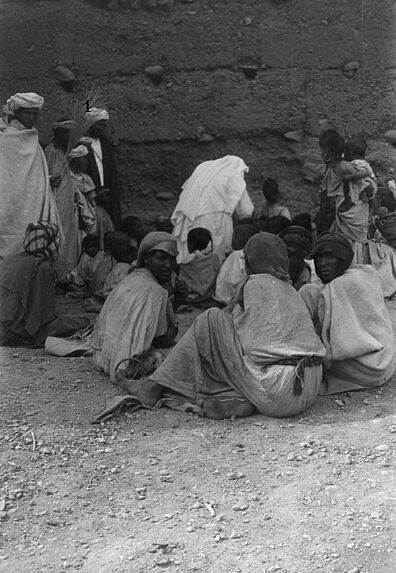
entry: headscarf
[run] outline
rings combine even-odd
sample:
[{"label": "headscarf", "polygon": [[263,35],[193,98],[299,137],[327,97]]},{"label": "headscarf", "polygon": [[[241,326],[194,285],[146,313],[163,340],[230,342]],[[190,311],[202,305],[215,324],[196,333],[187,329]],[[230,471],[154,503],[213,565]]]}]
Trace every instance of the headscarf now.
[{"label": "headscarf", "polygon": [[68,156],[69,159],[73,159],[83,157],[87,155],[88,155],[88,150],[86,146],[84,145],[79,145],[71,150]]},{"label": "headscarf", "polygon": [[4,113],[8,115],[12,115],[20,108],[36,108],[41,109],[44,102],[44,98],[35,93],[29,93],[17,93],[7,99],[7,103],[3,108]]},{"label": "headscarf", "polygon": [[343,261],[345,271],[351,264],[353,259],[354,253],[351,245],[347,238],[340,234],[334,233],[323,233],[318,239],[314,248],[313,255],[314,259],[319,256],[328,253]]},{"label": "headscarf", "polygon": [[109,120],[109,114],[107,110],[93,107],[88,110],[90,111],[85,113],[86,118],[94,122],[102,120]]},{"label": "headscarf", "polygon": [[295,246],[299,248],[303,251],[305,256],[310,253],[312,246],[312,236],[311,232],[304,228],[296,225],[292,225],[283,230],[278,236],[285,242],[286,246],[288,245]]},{"label": "headscarf", "polygon": [[145,236],[142,240],[139,247],[137,255],[136,268],[140,268],[144,267],[144,259],[150,252],[159,250],[167,253],[173,257],[177,257],[177,242],[175,237],[168,233],[160,231],[154,231]]},{"label": "headscarf", "polygon": [[288,269],[289,263],[285,244],[279,237],[273,234],[265,232],[259,232],[251,237],[248,241],[245,247],[245,256],[250,268],[251,274],[269,274],[283,281],[289,281]]},{"label": "headscarf", "polygon": [[23,244],[25,252],[29,253],[37,257],[37,265],[34,267],[33,276],[36,274],[37,267],[42,261],[46,260],[51,263],[54,263],[58,256],[59,250],[59,231],[57,225],[56,225],[43,220],[35,224],[31,223],[26,228],[24,241]]}]

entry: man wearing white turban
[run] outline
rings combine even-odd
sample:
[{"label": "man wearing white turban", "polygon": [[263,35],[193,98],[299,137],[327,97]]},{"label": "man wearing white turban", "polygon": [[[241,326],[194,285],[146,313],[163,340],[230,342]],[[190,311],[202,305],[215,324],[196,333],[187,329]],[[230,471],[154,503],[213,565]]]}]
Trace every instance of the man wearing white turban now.
[{"label": "man wearing white turban", "polygon": [[117,173],[115,157],[113,144],[108,135],[109,129],[109,114],[106,109],[92,108],[85,114],[91,119],[95,120],[91,126],[88,133],[90,140],[90,145],[87,160],[87,171],[93,181],[98,192],[106,190],[106,192],[100,193],[101,206],[105,208],[112,220],[116,229],[120,229],[121,217]]},{"label": "man wearing white turban", "polygon": [[6,104],[3,108],[4,115],[0,120],[0,262],[6,257],[17,253],[23,249],[23,241],[26,227],[30,223],[40,220],[44,220],[54,224],[61,228],[59,216],[54,198],[51,190],[47,165],[45,157],[38,140],[38,133],[35,127],[44,99],[35,93],[17,93],[8,99]]}]

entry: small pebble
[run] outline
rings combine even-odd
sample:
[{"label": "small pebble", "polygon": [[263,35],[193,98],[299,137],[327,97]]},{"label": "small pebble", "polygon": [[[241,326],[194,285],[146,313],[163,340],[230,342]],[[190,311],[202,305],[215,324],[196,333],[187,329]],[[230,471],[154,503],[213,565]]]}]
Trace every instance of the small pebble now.
[{"label": "small pebble", "polygon": [[391,448],[386,444],[381,444],[375,447],[376,450],[381,452],[386,451],[387,451]]}]

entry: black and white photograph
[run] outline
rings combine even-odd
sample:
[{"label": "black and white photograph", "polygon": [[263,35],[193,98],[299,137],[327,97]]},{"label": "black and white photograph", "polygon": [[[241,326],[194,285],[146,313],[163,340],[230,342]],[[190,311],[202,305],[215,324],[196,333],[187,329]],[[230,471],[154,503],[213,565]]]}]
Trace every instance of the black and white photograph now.
[{"label": "black and white photograph", "polygon": [[0,0],[0,573],[394,573],[396,473],[396,0]]}]

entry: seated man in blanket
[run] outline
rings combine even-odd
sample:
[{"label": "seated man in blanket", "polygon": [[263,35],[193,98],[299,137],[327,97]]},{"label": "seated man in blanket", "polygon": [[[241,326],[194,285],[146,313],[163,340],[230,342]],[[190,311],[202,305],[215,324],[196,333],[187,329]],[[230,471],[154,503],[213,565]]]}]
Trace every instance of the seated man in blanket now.
[{"label": "seated man in blanket", "polygon": [[141,241],[137,255],[137,264],[135,270],[126,276],[108,296],[95,325],[91,340],[95,364],[114,379],[117,369],[121,365],[125,368],[137,358],[145,360],[146,364],[159,364],[164,354],[161,350],[170,348],[174,343],[178,330],[168,292],[164,286],[170,281],[177,251],[176,240],[172,235],[164,232],[151,232]]},{"label": "seated man in blanket", "polygon": [[213,251],[213,245],[210,232],[204,228],[195,228],[188,232],[187,241],[189,256],[180,264],[179,279],[185,282],[187,289],[187,294],[184,302],[187,304],[199,304],[212,299],[214,292],[217,276],[220,270],[221,260],[219,255]]},{"label": "seated man in blanket", "polygon": [[170,390],[192,406],[198,414],[217,419],[234,416],[239,417],[250,415],[256,410],[265,415],[277,417],[297,415],[309,407],[315,399],[322,379],[321,359],[325,354],[325,350],[316,332],[308,311],[302,299],[289,282],[287,251],[283,241],[277,236],[267,233],[257,233],[246,243],[245,251],[247,278],[240,286],[233,307],[223,310],[212,308],[200,315],[157,370],[147,378],[139,380],[119,376],[118,383],[129,393],[148,406],[154,406],[166,390]]},{"label": "seated man in blanket", "polygon": [[0,274],[0,346],[28,346],[39,347],[44,346],[46,336],[54,336],[67,337],[88,326],[89,322],[86,318],[78,316],[60,316],[56,314],[55,303],[55,281],[56,275],[54,266],[59,252],[59,232],[57,226],[46,221],[41,221],[29,224],[26,230],[23,245],[24,251],[14,255],[10,255],[2,264]]},{"label": "seated man in blanket", "polygon": [[354,254],[350,242],[344,236],[333,233],[327,233],[319,237],[313,253],[316,272],[325,286],[305,285],[298,291],[306,304],[326,350],[326,355],[324,359],[325,376],[320,391],[321,395],[380,386],[390,378],[394,371],[394,341],[391,321],[384,303],[382,290],[375,271],[371,265],[351,265]]}]

